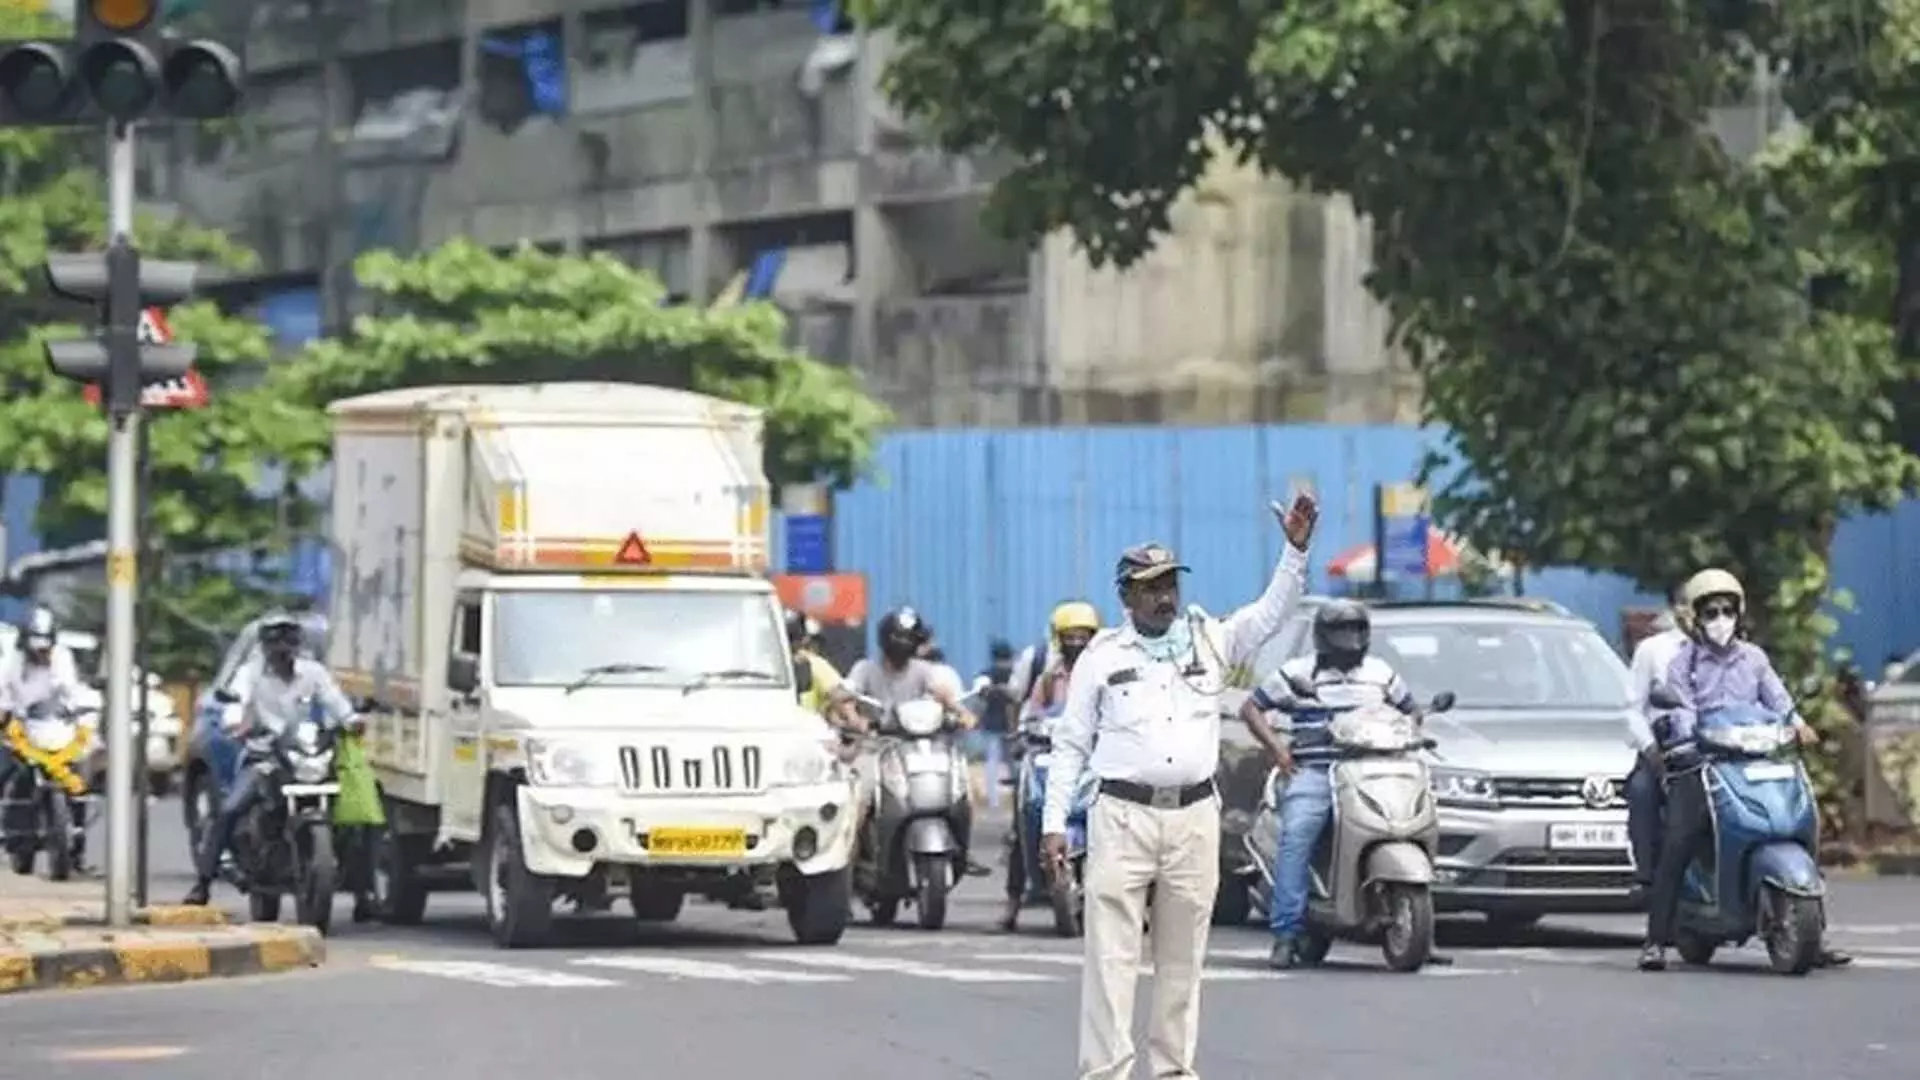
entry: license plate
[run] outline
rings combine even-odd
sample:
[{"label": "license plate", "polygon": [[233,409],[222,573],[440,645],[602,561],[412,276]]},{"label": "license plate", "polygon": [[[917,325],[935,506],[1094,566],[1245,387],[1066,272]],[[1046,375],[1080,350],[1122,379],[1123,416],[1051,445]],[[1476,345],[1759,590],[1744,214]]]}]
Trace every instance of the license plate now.
[{"label": "license plate", "polygon": [[1623,824],[1557,823],[1549,826],[1548,837],[1548,847],[1559,850],[1594,850],[1613,849],[1624,850],[1629,847],[1627,831]]},{"label": "license plate", "polygon": [[949,771],[950,759],[945,755],[933,752],[916,752],[905,755],[904,768],[908,774],[943,773]]},{"label": "license plate", "polygon": [[1744,765],[1743,772],[1746,779],[1753,781],[1781,781],[1793,778],[1797,771],[1793,764],[1786,762],[1756,762]]},{"label": "license plate", "polygon": [[655,828],[648,832],[646,842],[647,851],[656,855],[720,857],[746,855],[746,832],[740,829]]},{"label": "license plate", "polygon": [[280,789],[282,795],[289,798],[295,798],[315,796],[331,796],[339,794],[340,788],[339,783],[322,783],[320,784],[283,784]]}]

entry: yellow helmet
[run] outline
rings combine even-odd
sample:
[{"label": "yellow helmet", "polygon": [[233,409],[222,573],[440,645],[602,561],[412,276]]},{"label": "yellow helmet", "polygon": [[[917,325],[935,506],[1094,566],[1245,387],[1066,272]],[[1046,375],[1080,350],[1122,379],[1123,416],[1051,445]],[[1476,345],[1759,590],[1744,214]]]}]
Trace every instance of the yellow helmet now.
[{"label": "yellow helmet", "polygon": [[1725,595],[1734,597],[1743,610],[1745,605],[1744,589],[1738,578],[1724,569],[1710,568],[1698,572],[1687,581],[1683,589],[1684,610],[1690,615],[1694,613],[1700,603],[1709,597]]},{"label": "yellow helmet", "polygon": [[1070,601],[1058,605],[1049,618],[1050,633],[1057,641],[1062,634],[1077,630],[1096,632],[1101,628],[1100,616],[1092,604],[1082,601]]}]

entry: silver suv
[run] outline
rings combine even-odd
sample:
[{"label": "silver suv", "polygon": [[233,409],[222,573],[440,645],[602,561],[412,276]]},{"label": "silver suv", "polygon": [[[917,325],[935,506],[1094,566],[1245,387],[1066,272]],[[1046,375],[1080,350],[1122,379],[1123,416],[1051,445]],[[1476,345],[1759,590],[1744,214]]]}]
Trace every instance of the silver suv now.
[{"label": "silver suv", "polygon": [[[1522,927],[1547,914],[1632,910],[1636,905],[1623,788],[1633,755],[1627,744],[1628,674],[1625,664],[1592,625],[1551,604],[1523,601],[1373,603],[1373,651],[1403,675],[1419,701],[1448,690],[1458,698],[1453,711],[1428,721],[1428,732],[1437,742],[1431,768],[1441,821],[1435,894],[1441,910],[1482,912],[1499,924]],[[1249,828],[1267,766],[1236,719],[1224,726],[1225,740],[1221,780],[1225,806],[1222,889],[1215,911],[1217,921],[1238,923],[1249,915],[1248,866],[1239,838]],[[1260,657],[1262,677],[1286,659],[1311,652],[1311,612],[1324,600],[1310,598]],[[1236,711],[1244,695],[1234,695],[1229,705]]]}]

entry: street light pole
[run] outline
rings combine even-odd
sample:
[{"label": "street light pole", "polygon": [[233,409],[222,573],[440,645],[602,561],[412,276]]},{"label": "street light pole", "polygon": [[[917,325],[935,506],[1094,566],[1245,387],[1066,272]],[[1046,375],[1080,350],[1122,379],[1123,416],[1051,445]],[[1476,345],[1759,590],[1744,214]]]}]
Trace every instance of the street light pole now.
[{"label": "street light pole", "polygon": [[[130,684],[134,654],[134,604],[137,574],[137,461],[141,414],[139,406],[140,356],[137,329],[139,291],[135,262],[135,281],[109,283],[108,474],[106,640],[107,677],[106,681],[107,815],[106,914],[109,927],[127,927],[132,924],[133,832],[133,778],[134,756]],[[135,154],[131,123],[113,122],[109,129],[109,242],[112,247],[132,246],[134,221]],[[113,393],[115,380],[133,380],[131,393]],[[131,311],[116,310],[130,294],[136,307]],[[124,274],[125,263],[109,263]]]}]

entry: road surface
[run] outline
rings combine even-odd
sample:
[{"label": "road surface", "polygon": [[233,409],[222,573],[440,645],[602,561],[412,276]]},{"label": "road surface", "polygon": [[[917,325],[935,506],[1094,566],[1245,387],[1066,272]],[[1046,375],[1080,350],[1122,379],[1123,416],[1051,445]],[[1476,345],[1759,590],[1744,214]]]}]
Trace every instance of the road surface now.
[{"label": "road surface", "polygon": [[[26,996],[0,1004],[0,1076],[339,1080],[343,1072],[386,1077],[563,1080],[626,1075],[707,1080],[818,1080],[884,1076],[915,1080],[1061,1080],[1072,1076],[1079,948],[1044,934],[1044,912],[1030,914],[1031,931],[1012,937],[992,931],[997,883],[975,879],[962,884],[947,932],[855,928],[836,950],[792,947],[782,916],[691,903],[679,923],[642,930],[615,914],[571,925],[553,949],[507,953],[491,947],[476,896],[437,893],[423,928],[353,927],[341,906],[326,968],[268,978]],[[1457,963],[1409,977],[1385,973],[1372,950],[1339,946],[1331,969],[1281,974],[1264,969],[1265,941],[1257,927],[1217,930],[1207,967],[1202,1072],[1210,1080],[1351,1080],[1498,1080],[1521,1071],[1568,1080],[1675,1077],[1756,1080],[1904,1080],[1920,1074],[1920,880],[1840,881],[1832,913],[1837,939],[1861,957],[1854,969],[1790,979],[1764,974],[1751,948],[1709,971],[1634,972],[1634,919],[1564,919],[1515,941],[1493,941],[1474,919],[1445,925],[1443,944]],[[154,898],[171,899],[191,883],[175,802],[156,811]]]}]

